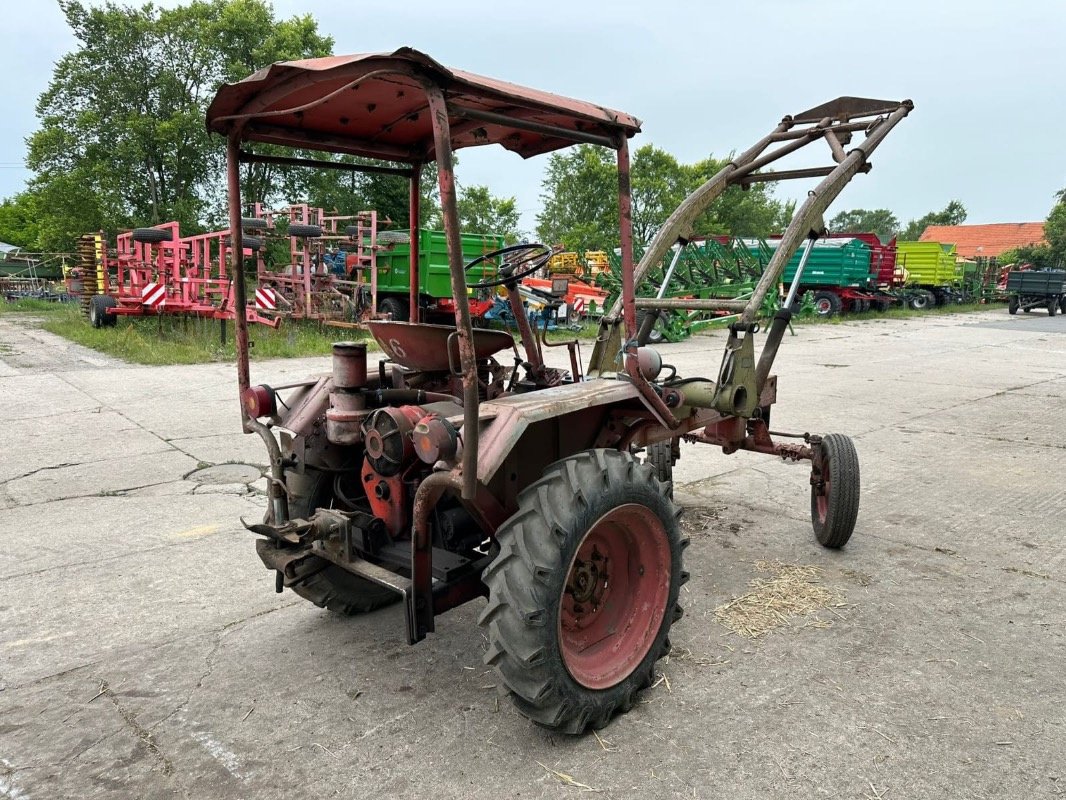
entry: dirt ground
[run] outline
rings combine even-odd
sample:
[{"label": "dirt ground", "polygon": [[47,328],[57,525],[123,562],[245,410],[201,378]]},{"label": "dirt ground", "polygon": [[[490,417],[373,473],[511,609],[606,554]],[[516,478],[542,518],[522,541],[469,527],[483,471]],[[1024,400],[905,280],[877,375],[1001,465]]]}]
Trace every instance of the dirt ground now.
[{"label": "dirt ground", "polygon": [[[800,327],[781,349],[775,429],[852,434],[860,452],[863,492],[857,533],[841,553],[820,549],[810,531],[808,469],[763,457],[685,445],[675,478],[688,534],[686,616],[673,630],[674,651],[638,707],[596,735],[567,738],[536,729],[500,698],[481,658],[485,640],[475,621],[481,601],[441,616],[436,634],[416,647],[406,646],[399,607],[344,620],[287,593],[278,596],[239,520],[261,514],[261,445],[240,433],[232,366],[132,367],[75,347],[10,316],[0,318],[0,386],[8,443],[0,452],[0,798],[471,798],[642,797],[1040,798],[1066,795],[1064,523],[1066,516],[1066,319],[996,310],[976,314]],[[825,607],[788,619],[755,639],[733,632],[718,609],[796,564]],[[660,349],[684,375],[716,374],[721,338],[699,337]],[[325,358],[253,364],[253,380],[274,383],[328,369]]]}]

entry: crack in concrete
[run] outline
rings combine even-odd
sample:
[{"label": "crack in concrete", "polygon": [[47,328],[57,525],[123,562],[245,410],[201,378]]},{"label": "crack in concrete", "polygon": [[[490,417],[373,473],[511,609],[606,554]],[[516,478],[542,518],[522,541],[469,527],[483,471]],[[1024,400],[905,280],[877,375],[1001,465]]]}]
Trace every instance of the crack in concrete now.
[{"label": "crack in concrete", "polygon": [[41,472],[83,465],[88,462],[65,462],[60,464],[41,467],[34,469],[22,474],[0,481],[0,486],[35,475]]},{"label": "crack in concrete", "polygon": [[163,774],[168,776],[173,774],[175,770],[172,762],[162,751],[151,732],[138,723],[135,716],[131,711],[121,704],[107,682],[100,679],[101,693],[111,701],[126,724],[135,736],[162,765]]},{"label": "crack in concrete", "polygon": [[175,479],[112,490],[104,490],[91,493],[66,496],[28,503],[21,503],[15,502],[8,493],[7,498],[12,501],[11,505],[0,505],[0,510],[7,510],[15,508],[28,508],[53,503],[79,499],[113,497],[123,498],[128,496],[129,492],[175,483],[181,483],[182,479]]},{"label": "crack in concrete", "polygon": [[124,419],[133,426],[142,430],[152,436],[158,439],[172,449],[198,461],[192,454],[174,444],[162,435],[141,424],[124,413],[121,409],[109,406],[102,400],[84,389],[79,387],[67,380],[65,376],[57,373],[55,376],[77,391],[106,407],[111,411]]},{"label": "crack in concrete", "polygon": [[75,672],[81,671],[96,666],[98,662],[93,661],[34,679],[22,684],[5,687],[5,690],[13,692],[27,688],[31,688],[45,682],[63,677]]}]

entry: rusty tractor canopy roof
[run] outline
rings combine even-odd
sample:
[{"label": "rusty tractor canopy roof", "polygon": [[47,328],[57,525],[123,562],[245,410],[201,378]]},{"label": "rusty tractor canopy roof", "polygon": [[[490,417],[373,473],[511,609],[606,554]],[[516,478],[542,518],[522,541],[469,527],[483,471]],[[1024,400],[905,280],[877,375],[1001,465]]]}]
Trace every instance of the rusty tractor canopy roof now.
[{"label": "rusty tractor canopy roof", "polygon": [[359,54],[274,63],[237,83],[221,86],[207,112],[207,130],[227,135],[243,125],[242,139],[411,163],[434,159],[433,134],[424,87],[427,81],[442,88],[449,106],[453,149],[488,144],[500,144],[526,158],[585,141],[618,147],[623,137],[631,137],[640,131],[640,121],[630,115],[593,104],[445,67],[420,51],[404,47],[392,53]]}]

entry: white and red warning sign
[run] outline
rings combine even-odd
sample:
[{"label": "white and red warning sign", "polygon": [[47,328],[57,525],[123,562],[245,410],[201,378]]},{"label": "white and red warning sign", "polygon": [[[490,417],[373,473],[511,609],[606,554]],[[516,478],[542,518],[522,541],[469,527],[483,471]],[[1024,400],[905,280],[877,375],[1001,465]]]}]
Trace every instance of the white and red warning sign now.
[{"label": "white and red warning sign", "polygon": [[161,307],[165,303],[166,295],[166,288],[164,284],[153,283],[149,283],[141,290],[142,304],[153,309]]},{"label": "white and red warning sign", "polygon": [[255,293],[255,305],[257,310],[264,311],[271,311],[276,310],[277,300],[275,290],[269,287],[258,287]]},{"label": "white and red warning sign", "polygon": [[582,297],[576,297],[573,303],[573,310],[575,315],[582,315],[585,310],[585,299]]}]

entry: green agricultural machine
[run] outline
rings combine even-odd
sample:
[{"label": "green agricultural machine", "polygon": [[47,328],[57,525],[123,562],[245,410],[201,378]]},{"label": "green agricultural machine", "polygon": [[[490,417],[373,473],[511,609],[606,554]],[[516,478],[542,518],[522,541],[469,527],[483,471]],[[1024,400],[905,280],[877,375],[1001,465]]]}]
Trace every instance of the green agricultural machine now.
[{"label": "green agricultural machine", "polygon": [[[407,321],[411,319],[409,286],[410,282],[411,238],[409,229],[383,232],[377,237],[381,248],[377,254],[377,286],[379,311],[390,314],[394,321]],[[445,232],[421,229],[415,247],[418,264],[418,304],[426,314],[454,319],[456,311],[453,300]],[[504,241],[502,236],[491,234],[464,233],[460,236],[464,264],[503,247]],[[472,316],[480,319],[493,304],[492,299],[484,289],[478,294],[472,288],[468,292]],[[471,274],[479,280],[495,278],[495,266],[486,262],[481,269]]]},{"label": "green agricultural machine", "polygon": [[[750,297],[764,266],[769,260],[769,254],[753,254],[741,240],[726,236],[692,240],[684,246],[677,245],[649,270],[647,279],[637,288],[637,295],[645,297],[703,299],[712,297],[742,299]],[[705,311],[677,309],[661,313],[648,339],[656,343],[664,341],[676,342],[707,326],[732,320],[734,315],[725,316]],[[597,284],[611,293],[605,306],[610,307],[621,293],[620,257],[611,253],[612,270],[597,276]],[[636,245],[635,252],[638,257],[643,255],[643,249]]]}]

